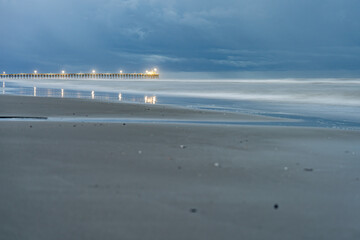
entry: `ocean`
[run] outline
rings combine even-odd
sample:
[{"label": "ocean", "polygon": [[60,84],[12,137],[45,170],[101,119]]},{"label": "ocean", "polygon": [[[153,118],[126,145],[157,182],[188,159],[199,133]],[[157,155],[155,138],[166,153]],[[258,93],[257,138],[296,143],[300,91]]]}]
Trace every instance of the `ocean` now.
[{"label": "ocean", "polygon": [[[7,80],[2,82],[0,94],[6,94],[48,97],[81,98],[101,101],[142,103],[149,104],[160,104],[199,109],[206,109],[220,111],[227,111],[289,118],[301,121],[289,123],[278,123],[279,125],[303,126],[360,130],[360,79],[333,79],[211,79],[206,80],[190,79],[164,79],[148,80],[140,79],[102,80],[98,79],[88,80],[54,80],[50,79],[34,80]],[[277,123],[270,123],[276,125]]]}]

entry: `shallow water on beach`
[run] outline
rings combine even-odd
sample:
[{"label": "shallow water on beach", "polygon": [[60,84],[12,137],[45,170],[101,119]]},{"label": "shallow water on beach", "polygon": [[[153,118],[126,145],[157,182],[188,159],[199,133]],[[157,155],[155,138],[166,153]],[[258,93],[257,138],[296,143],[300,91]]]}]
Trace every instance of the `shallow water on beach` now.
[{"label": "shallow water on beach", "polygon": [[96,81],[92,80],[70,80],[61,82],[52,80],[8,81],[3,81],[0,93],[5,94],[48,97],[93,99],[99,101],[144,103],[149,104],[161,104],[179,106],[189,108],[236,112],[288,118],[301,121],[296,123],[280,123],[276,125],[306,126],[347,129],[360,129],[360,80],[319,79],[315,80],[302,80],[284,79],[282,80],[148,80],[125,80],[118,81],[100,80]]}]

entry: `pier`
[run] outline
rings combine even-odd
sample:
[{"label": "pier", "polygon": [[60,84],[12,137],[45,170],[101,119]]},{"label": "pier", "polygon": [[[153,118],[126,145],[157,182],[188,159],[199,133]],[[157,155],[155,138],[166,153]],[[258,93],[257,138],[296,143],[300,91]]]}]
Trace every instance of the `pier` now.
[{"label": "pier", "polygon": [[96,72],[90,73],[36,73],[38,72],[30,73],[24,73],[8,74],[4,73],[0,74],[0,79],[158,79],[160,74],[154,71],[150,72],[142,73],[94,73]]}]

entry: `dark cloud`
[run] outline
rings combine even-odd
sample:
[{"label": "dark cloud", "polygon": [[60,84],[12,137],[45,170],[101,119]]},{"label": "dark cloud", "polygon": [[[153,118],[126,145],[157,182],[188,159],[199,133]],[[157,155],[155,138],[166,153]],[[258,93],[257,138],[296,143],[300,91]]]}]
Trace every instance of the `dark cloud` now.
[{"label": "dark cloud", "polygon": [[353,0],[293,0],[224,0],[220,1],[160,0],[101,0],[74,1],[68,0],[56,1],[34,0],[0,0],[0,27],[1,31],[0,46],[0,68],[9,71],[30,71],[35,68],[45,71],[58,71],[64,67],[69,71],[85,71],[95,68],[101,71],[115,71],[121,68],[130,71],[141,71],[145,68],[156,66],[163,70],[172,71],[315,71],[337,70],[342,71],[356,71],[360,66],[360,16],[357,11],[360,6],[360,2]]}]

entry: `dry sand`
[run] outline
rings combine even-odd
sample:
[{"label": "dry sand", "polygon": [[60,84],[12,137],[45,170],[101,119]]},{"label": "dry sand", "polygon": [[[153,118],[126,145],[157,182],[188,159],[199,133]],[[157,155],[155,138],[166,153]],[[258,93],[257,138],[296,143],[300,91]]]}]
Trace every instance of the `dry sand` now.
[{"label": "dry sand", "polygon": [[[207,239],[360,239],[360,132],[349,131],[309,128],[180,124],[99,123],[31,121],[0,121],[0,239]],[[0,96],[0,116],[55,116],[163,118],[184,119],[258,121],[270,121],[275,119],[247,115],[229,114],[136,104],[117,104],[93,102],[84,100],[39,98],[10,96]]]}]

